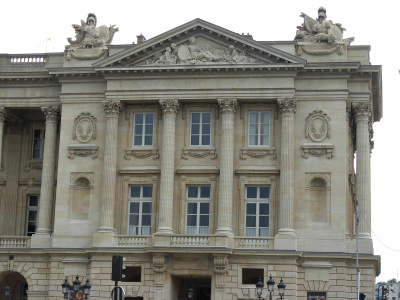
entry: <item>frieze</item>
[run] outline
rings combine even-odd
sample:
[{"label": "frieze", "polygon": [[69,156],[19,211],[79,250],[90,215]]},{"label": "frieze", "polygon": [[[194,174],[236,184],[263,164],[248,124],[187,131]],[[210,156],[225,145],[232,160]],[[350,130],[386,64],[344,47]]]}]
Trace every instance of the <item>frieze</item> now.
[{"label": "frieze", "polygon": [[68,147],[68,158],[73,159],[76,157],[74,156],[82,157],[86,157],[91,156],[92,159],[96,159],[98,156],[98,151],[99,147],[95,144],[73,144],[69,146]]},{"label": "frieze", "polygon": [[97,118],[93,116],[90,112],[82,112],[80,115],[75,118],[74,124],[72,132],[72,139],[77,140],[82,143],[86,143],[90,141],[92,139],[96,139],[96,126]]},{"label": "frieze", "polygon": [[125,154],[124,156],[125,160],[130,160],[132,156],[133,157],[139,159],[144,159],[150,157],[152,157],[153,160],[155,160],[159,158],[158,148],[146,149],[135,149],[129,148],[131,149],[125,149]]},{"label": "frieze", "polygon": [[260,60],[249,56],[245,50],[239,50],[233,44],[228,47],[218,45],[198,44],[195,37],[191,37],[187,44],[179,45],[179,46],[175,43],[171,43],[171,45],[165,48],[165,50],[157,53],[144,61],[143,65],[151,65],[164,64],[168,65],[185,64],[211,64],[209,63],[242,64],[256,63]]},{"label": "frieze", "polygon": [[315,142],[320,142],[330,137],[331,130],[330,121],[330,117],[325,113],[321,110],[315,110],[309,114],[306,119],[305,133],[307,138],[309,138]]},{"label": "frieze", "polygon": [[203,149],[199,149],[183,148],[182,151],[181,158],[187,160],[189,156],[193,158],[204,158],[208,156],[210,156],[211,159],[216,159],[217,157],[216,148],[212,147],[213,148]]},{"label": "frieze", "polygon": [[247,156],[251,158],[255,158],[258,159],[270,156],[270,159],[273,160],[277,158],[277,156],[275,148],[271,148],[267,149],[263,148],[255,149],[257,148],[248,148],[242,147],[240,155],[240,158],[244,160],[246,159],[246,155]]}]

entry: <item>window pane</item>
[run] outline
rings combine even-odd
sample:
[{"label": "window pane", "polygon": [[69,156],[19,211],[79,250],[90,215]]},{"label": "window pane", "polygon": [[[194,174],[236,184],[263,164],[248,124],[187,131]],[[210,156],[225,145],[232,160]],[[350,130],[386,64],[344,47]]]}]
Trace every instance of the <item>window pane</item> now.
[{"label": "window pane", "polygon": [[147,113],[145,119],[146,124],[153,124],[153,113]]},{"label": "window pane", "polygon": [[246,208],[247,208],[246,213],[248,215],[255,215],[256,213],[256,204],[254,203],[247,203]]},{"label": "window pane", "polygon": [[131,186],[131,197],[139,198],[140,196],[140,186]]},{"label": "window pane", "polygon": [[199,234],[209,234],[209,227],[200,227],[199,230]]},{"label": "window pane", "polygon": [[33,151],[33,158],[40,158],[40,149],[36,149],[34,150]]},{"label": "window pane", "polygon": [[152,186],[143,186],[143,197],[152,197]]},{"label": "window pane", "polygon": [[188,203],[187,213],[188,215],[193,214],[197,214],[197,203]]},{"label": "window pane", "polygon": [[256,236],[256,229],[254,228],[246,228],[246,236]]},{"label": "window pane", "polygon": [[209,203],[200,203],[200,214],[209,214]]},{"label": "window pane", "polygon": [[250,124],[255,124],[259,121],[257,121],[258,113],[254,112],[253,112],[251,113],[250,114],[250,119],[249,117],[250,121]]},{"label": "window pane", "polygon": [[138,229],[140,229],[136,226],[129,226],[129,235],[138,235]]},{"label": "window pane", "polygon": [[268,199],[269,197],[269,192],[270,188],[268,187],[260,187],[260,198]]},{"label": "window pane", "polygon": [[151,136],[145,136],[145,138],[144,145],[146,146],[150,146],[153,144],[152,140],[153,142],[153,137]]},{"label": "window pane", "polygon": [[267,203],[261,203],[259,207],[260,213],[259,211],[260,215],[269,215],[269,204]]},{"label": "window pane", "polygon": [[253,145],[253,146],[257,145],[257,136],[253,135],[249,136],[249,145]]},{"label": "window pane", "polygon": [[210,145],[210,135],[203,135],[202,138],[202,143],[200,143],[204,146],[206,146]]},{"label": "window pane", "polygon": [[194,134],[199,134],[200,132],[200,125],[198,124],[192,124],[191,131],[192,136]]},{"label": "window pane", "polygon": [[256,216],[247,216],[246,219],[246,227],[256,227]]},{"label": "window pane", "polygon": [[247,198],[257,198],[257,187],[247,187]]},{"label": "window pane", "polygon": [[143,114],[139,113],[136,113],[135,116],[135,124],[142,124],[143,122]]},{"label": "window pane", "polygon": [[140,123],[140,125],[135,125],[135,135],[141,135],[143,132],[143,127]]},{"label": "window pane", "polygon": [[142,144],[142,136],[136,136],[135,134],[134,141],[134,145],[137,146],[141,146]]},{"label": "window pane", "polygon": [[198,225],[203,226],[209,226],[209,215],[201,215],[200,218],[200,224]]},{"label": "window pane", "polygon": [[205,123],[211,123],[211,113],[203,113],[202,116],[202,122]]},{"label": "window pane", "polygon": [[36,221],[37,219],[37,211],[29,211],[28,214],[28,221]]},{"label": "window pane", "polygon": [[131,214],[133,215],[130,215],[129,225],[139,225],[139,215],[135,214]]},{"label": "window pane", "polygon": [[142,226],[150,226],[151,224],[151,215],[143,215],[142,218]]},{"label": "window pane", "polygon": [[130,213],[137,213],[135,214],[139,213],[139,202],[130,202]]},{"label": "window pane", "polygon": [[143,202],[142,205],[142,213],[149,213],[147,214],[151,213],[151,211],[152,203],[150,202]]},{"label": "window pane", "polygon": [[200,197],[203,198],[210,198],[210,186],[201,186],[200,189]]},{"label": "window pane", "polygon": [[38,196],[30,196],[29,199],[29,206],[31,207],[38,206]]},{"label": "window pane", "polygon": [[269,228],[260,228],[259,232],[259,236],[262,237],[269,237]]},{"label": "window pane", "polygon": [[198,196],[198,187],[196,186],[189,186],[188,189],[188,197],[191,198],[197,198]]},{"label": "window pane", "polygon": [[191,145],[199,145],[199,135],[192,135],[191,138]]},{"label": "window pane", "polygon": [[28,233],[35,233],[36,231],[36,225],[33,223],[29,223],[28,226],[28,230],[27,228]]},{"label": "window pane", "polygon": [[202,132],[203,136],[205,134],[210,134],[210,130],[211,132],[210,128],[211,128],[210,124],[202,124]]},{"label": "window pane", "polygon": [[186,232],[188,234],[196,234],[197,233],[196,230],[198,228],[194,227],[187,227]]},{"label": "window pane", "polygon": [[269,227],[269,217],[264,216],[260,216],[259,219],[259,227]]},{"label": "window pane", "polygon": [[257,125],[250,125],[249,132],[249,134],[253,135],[258,133],[258,129]]},{"label": "window pane", "polygon": [[200,113],[192,113],[192,123],[200,123]]},{"label": "window pane", "polygon": [[269,136],[265,135],[261,135],[263,136],[260,136],[260,145],[269,145]]},{"label": "window pane", "polygon": [[196,226],[197,216],[193,215],[188,215],[187,218],[187,226]]},{"label": "window pane", "polygon": [[150,235],[151,233],[151,227],[149,226],[145,226],[147,227],[142,227],[141,232],[142,235]]},{"label": "window pane", "polygon": [[153,125],[146,125],[145,128],[145,134],[152,134],[153,132]]}]

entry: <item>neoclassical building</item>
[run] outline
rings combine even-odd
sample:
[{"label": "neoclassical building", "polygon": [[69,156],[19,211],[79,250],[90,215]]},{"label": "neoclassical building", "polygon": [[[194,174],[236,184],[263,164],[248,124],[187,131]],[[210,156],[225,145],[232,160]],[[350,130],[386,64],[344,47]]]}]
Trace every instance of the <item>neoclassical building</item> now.
[{"label": "neoclassical building", "polygon": [[341,25],[326,20],[326,11],[320,7],[317,20],[303,14],[304,20],[292,41],[261,42],[248,35],[240,35],[199,18],[147,40],[142,35],[134,45],[110,45],[116,27],[97,26],[96,16],[92,14],[80,25],[73,25],[76,35],[63,52],[38,54],[0,54],[0,299],[6,299],[3,292],[6,285],[11,289],[10,300],[63,299],[61,284],[67,278],[70,284],[76,274],[91,282],[90,299],[108,300],[114,284],[110,277],[112,255],[123,255],[126,259],[125,299],[184,300],[192,287],[196,300],[256,300],[255,284],[260,277],[264,283],[264,298],[269,276],[286,284],[285,299],[357,299],[356,202],[360,213],[359,244],[360,291],[373,298],[375,277],[380,273],[380,257],[374,254],[371,236],[371,187],[370,166],[373,126],[382,116],[381,66],[372,65],[369,59],[370,46],[351,46],[352,39],[343,39]]}]

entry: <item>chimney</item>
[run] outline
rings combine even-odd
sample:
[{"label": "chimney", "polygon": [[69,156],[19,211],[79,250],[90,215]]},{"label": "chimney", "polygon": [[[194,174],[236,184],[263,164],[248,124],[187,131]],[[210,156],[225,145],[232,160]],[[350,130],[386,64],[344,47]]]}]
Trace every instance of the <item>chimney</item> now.
[{"label": "chimney", "polygon": [[141,34],[137,36],[137,44],[140,44],[144,42],[145,40],[146,42],[146,38],[142,35],[144,34]]}]

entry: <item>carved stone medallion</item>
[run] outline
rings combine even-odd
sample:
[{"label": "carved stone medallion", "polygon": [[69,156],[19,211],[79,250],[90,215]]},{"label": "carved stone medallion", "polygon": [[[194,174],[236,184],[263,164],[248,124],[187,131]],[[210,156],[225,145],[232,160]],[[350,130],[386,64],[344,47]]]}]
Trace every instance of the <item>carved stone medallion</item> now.
[{"label": "carved stone medallion", "polygon": [[315,142],[320,142],[330,137],[330,117],[325,113],[321,110],[315,110],[307,116],[306,121],[306,126],[305,130],[306,136]]},{"label": "carved stone medallion", "polygon": [[82,112],[79,116],[75,118],[74,124],[72,132],[73,139],[76,140],[75,139],[82,143],[86,143],[90,141],[91,139],[95,139],[96,137],[96,123],[97,119],[89,112]]}]

